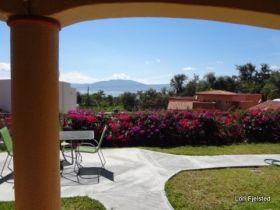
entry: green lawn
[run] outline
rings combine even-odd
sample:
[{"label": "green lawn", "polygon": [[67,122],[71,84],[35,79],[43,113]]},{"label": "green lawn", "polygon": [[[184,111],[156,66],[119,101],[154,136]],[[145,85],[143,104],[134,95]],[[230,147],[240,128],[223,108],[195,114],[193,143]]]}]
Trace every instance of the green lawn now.
[{"label": "green lawn", "polygon": [[[83,197],[77,196],[79,197],[62,198],[62,205],[61,210],[105,210],[105,208],[101,203],[86,196],[81,196]],[[11,210],[15,209],[15,203],[13,202],[0,202],[0,209],[3,210]]]},{"label": "green lawn", "polygon": [[280,144],[272,144],[266,143],[268,144],[239,144],[223,146],[183,146],[170,148],[148,147],[142,147],[145,149],[161,152],[166,153],[182,155],[226,155],[247,154],[280,154]]},{"label": "green lawn", "polygon": [[[261,210],[268,209],[273,210],[279,209],[280,205],[280,167],[274,166],[268,166],[270,167],[250,168],[219,169],[196,171],[187,171],[181,172],[170,179],[165,186],[166,193],[169,200],[175,210],[184,210],[182,209],[191,210],[202,210],[207,209],[224,210],[228,209],[239,210]],[[248,201],[238,202],[240,196],[251,196],[249,195],[270,196],[270,201],[264,202],[254,202]]]}]

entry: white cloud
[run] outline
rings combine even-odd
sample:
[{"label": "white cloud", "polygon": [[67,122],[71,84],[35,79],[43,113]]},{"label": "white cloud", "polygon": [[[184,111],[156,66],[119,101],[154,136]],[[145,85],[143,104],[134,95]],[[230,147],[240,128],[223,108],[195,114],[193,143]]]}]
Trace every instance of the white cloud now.
[{"label": "white cloud", "polygon": [[272,65],[269,67],[273,70],[279,70],[280,68],[280,67],[276,65]]},{"label": "white cloud", "polygon": [[216,64],[224,64],[224,62],[222,61],[216,61]]},{"label": "white cloud", "polygon": [[185,71],[191,71],[195,69],[195,68],[188,66],[187,67],[183,67],[182,70]]},{"label": "white cloud", "polygon": [[122,73],[116,73],[112,75],[109,79],[120,79],[125,80],[130,79],[130,76],[126,75],[128,74]]},{"label": "white cloud", "polygon": [[59,81],[63,81],[71,83],[92,83],[100,81],[104,81],[111,80],[119,79],[124,80],[131,79],[130,76],[124,73],[115,73],[108,77],[100,78],[95,78],[79,72],[75,71],[72,72],[62,73],[61,72]]},{"label": "white cloud", "polygon": [[10,72],[6,71],[4,72],[0,71],[0,79],[11,79],[11,75]]},{"label": "white cloud", "polygon": [[0,62],[0,71],[10,71],[10,64],[8,63]]},{"label": "white cloud", "polygon": [[157,63],[161,63],[161,59],[157,58],[156,59],[148,60],[145,61],[145,64],[148,65]]},{"label": "white cloud", "polygon": [[210,71],[214,70],[214,68],[210,66],[206,67],[206,69]]},{"label": "white cloud", "polygon": [[169,84],[170,80],[171,79],[173,75],[171,74],[161,74],[163,75],[153,76],[148,76],[144,78],[140,78],[134,79],[132,79],[141,83],[148,84]]},{"label": "white cloud", "polygon": [[1,62],[0,63],[0,79],[9,79],[11,78],[10,65],[9,63]]},{"label": "white cloud", "polygon": [[95,78],[88,76],[84,74],[82,74],[78,72],[74,71],[74,72],[61,73],[59,79],[61,81],[63,81],[71,83],[92,83],[98,81]]},{"label": "white cloud", "polygon": [[145,61],[145,64],[148,65],[152,62],[149,61]]}]

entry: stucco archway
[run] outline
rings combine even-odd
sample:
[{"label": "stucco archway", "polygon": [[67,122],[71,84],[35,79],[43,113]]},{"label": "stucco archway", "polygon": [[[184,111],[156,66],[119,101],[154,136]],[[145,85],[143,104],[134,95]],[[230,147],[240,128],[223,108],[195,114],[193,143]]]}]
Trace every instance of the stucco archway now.
[{"label": "stucco archway", "polygon": [[16,0],[5,0],[0,3],[0,19],[5,20],[11,16],[16,15],[24,15],[29,14],[53,18],[59,21],[63,27],[81,21],[105,18],[132,17],[165,17],[188,18],[213,20],[220,21],[244,24],[280,29],[280,2],[277,0],[237,0],[233,1],[215,0],[74,0],[65,1]]}]

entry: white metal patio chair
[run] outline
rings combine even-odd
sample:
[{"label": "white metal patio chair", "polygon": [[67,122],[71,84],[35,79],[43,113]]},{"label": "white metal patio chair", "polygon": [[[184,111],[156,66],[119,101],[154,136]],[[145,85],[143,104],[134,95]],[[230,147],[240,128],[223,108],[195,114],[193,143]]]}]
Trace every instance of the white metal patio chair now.
[{"label": "white metal patio chair", "polygon": [[[108,127],[106,124],[104,127],[100,138],[99,141],[98,141],[94,139],[92,141],[94,142],[86,142],[82,143],[76,148],[75,169],[79,169],[75,171],[77,171],[77,175],[79,176],[83,175],[81,173],[81,169],[85,168],[87,168],[82,165],[82,153],[88,153],[93,154],[97,153],[98,156],[100,160],[102,168],[104,168],[105,164],[106,164],[106,160],[102,152],[101,147],[103,141],[105,136],[106,130],[107,132]],[[101,171],[99,170],[98,170],[99,172]],[[93,166],[92,168],[94,168]],[[99,173],[98,175],[100,175]]]}]

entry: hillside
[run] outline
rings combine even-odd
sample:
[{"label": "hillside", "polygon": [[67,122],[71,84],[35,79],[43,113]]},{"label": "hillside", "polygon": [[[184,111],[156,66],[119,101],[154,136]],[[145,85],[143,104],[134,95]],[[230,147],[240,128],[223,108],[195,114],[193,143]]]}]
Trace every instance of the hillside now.
[{"label": "hillside", "polygon": [[91,94],[100,90],[103,90],[106,94],[116,96],[124,92],[130,92],[145,91],[151,88],[156,90],[160,92],[162,88],[166,88],[168,89],[170,88],[169,84],[146,84],[138,82],[131,80],[110,80],[106,81],[102,81],[94,83],[88,84],[74,84],[76,83],[71,84],[72,87],[78,89],[76,90],[82,93],[86,93],[88,88]]}]

